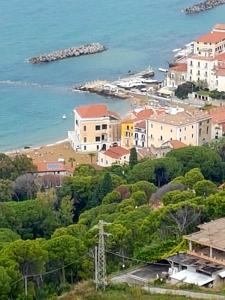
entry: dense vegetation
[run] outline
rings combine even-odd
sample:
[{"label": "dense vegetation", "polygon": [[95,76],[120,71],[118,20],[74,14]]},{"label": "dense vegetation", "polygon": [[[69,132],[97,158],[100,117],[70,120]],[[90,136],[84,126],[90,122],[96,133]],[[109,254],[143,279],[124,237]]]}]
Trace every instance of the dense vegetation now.
[{"label": "dense vegetation", "polygon": [[[17,157],[13,160],[4,155],[0,156],[0,178],[2,186],[0,192],[0,299],[51,299],[50,295],[59,294],[68,288],[70,284],[93,277],[93,249],[97,241],[97,230],[96,225],[101,219],[111,224],[106,226],[106,230],[111,234],[107,239],[107,272],[121,270],[123,263],[127,267],[131,265],[133,260],[123,260],[114,254],[151,262],[162,258],[181,247],[186,247],[181,243],[183,235],[192,232],[199,223],[220,217],[225,216],[225,192],[217,186],[224,181],[225,177],[224,169],[225,157],[224,153],[225,143],[222,141],[202,147],[189,147],[172,151],[164,158],[154,160],[148,159],[137,162],[135,152],[129,166],[115,166],[99,171],[88,165],[79,166],[72,177],[65,178],[61,188],[45,190],[40,184],[36,183],[37,178],[32,174],[33,166],[31,161],[24,157]],[[20,191],[15,198],[15,184],[22,175],[23,179],[19,185]],[[24,297],[24,283],[27,279],[28,285],[28,298]]]}]

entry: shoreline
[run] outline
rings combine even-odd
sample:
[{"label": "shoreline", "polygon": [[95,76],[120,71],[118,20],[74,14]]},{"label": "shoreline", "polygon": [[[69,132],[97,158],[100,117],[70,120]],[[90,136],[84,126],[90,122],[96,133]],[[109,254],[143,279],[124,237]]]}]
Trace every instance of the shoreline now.
[{"label": "shoreline", "polygon": [[39,150],[45,147],[51,147],[62,144],[68,142],[68,138],[64,138],[66,139],[58,140],[58,141],[46,144],[39,145],[35,146],[31,146],[28,148],[20,148],[9,150],[4,151],[0,151],[0,152],[10,156],[10,155],[23,154],[30,151]]}]

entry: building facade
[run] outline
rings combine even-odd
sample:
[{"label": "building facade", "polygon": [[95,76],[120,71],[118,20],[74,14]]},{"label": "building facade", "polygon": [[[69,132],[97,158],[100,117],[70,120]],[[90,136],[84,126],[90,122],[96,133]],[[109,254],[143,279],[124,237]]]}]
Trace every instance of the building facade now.
[{"label": "building facade", "polygon": [[121,165],[130,163],[129,162],[130,154],[129,150],[126,149],[119,146],[115,146],[117,147],[111,147],[107,150],[98,152],[98,159],[97,164],[100,166],[105,167],[109,167],[113,165],[114,164]]},{"label": "building facade", "polygon": [[198,146],[210,141],[211,139],[211,117],[208,113],[195,109],[188,110],[188,111],[181,108],[171,108],[163,114],[151,116],[147,121],[147,148],[153,146],[157,148],[161,147],[165,143],[171,140],[176,140],[181,142],[187,145],[193,145]]},{"label": "building facade", "polygon": [[93,105],[87,105],[78,107],[74,109],[74,131],[68,131],[68,138],[72,147],[75,151],[90,152],[94,152],[108,149],[112,144],[117,143],[120,139],[120,120],[119,116],[115,113],[108,110],[107,106],[102,104],[97,104]]}]

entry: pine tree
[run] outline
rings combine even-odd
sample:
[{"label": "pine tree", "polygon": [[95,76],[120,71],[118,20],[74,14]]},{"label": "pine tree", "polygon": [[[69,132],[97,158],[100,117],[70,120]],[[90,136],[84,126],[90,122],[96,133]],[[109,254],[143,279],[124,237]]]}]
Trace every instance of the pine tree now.
[{"label": "pine tree", "polygon": [[133,166],[137,164],[138,160],[137,157],[137,153],[136,148],[132,148],[130,151],[130,155],[129,164],[132,169],[133,167]]},{"label": "pine tree", "polygon": [[111,176],[109,172],[106,172],[103,178],[101,189],[101,196],[103,197],[107,194],[113,190],[112,181],[112,180]]}]

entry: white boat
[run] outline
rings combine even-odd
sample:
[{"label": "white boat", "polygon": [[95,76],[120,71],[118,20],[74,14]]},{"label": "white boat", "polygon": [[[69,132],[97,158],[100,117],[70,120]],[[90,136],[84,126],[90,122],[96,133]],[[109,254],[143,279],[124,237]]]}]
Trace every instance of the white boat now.
[{"label": "white boat", "polygon": [[163,68],[159,68],[157,69],[161,72],[167,73],[168,71],[168,69]]},{"label": "white boat", "polygon": [[64,114],[62,117],[62,119],[67,119],[67,116]]},{"label": "white boat", "polygon": [[176,52],[177,52],[183,49],[181,48],[177,48],[171,51]]},{"label": "white boat", "polygon": [[147,84],[158,83],[158,80],[148,79],[142,79],[142,82]]}]

